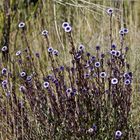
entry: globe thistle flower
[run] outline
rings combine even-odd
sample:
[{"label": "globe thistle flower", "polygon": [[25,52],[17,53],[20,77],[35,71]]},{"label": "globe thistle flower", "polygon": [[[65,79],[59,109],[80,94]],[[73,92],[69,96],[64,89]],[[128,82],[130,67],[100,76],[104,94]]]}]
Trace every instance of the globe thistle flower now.
[{"label": "globe thistle flower", "polygon": [[24,22],[20,22],[18,25],[18,27],[23,29],[25,27],[25,23]]},{"label": "globe thistle flower", "polygon": [[86,54],[88,58],[90,55],[90,53],[88,52]]},{"label": "globe thistle flower", "polygon": [[126,34],[130,31],[126,28],[123,28],[124,35],[125,34]]},{"label": "globe thistle flower", "polygon": [[63,71],[64,71],[64,66],[60,66],[60,70]]},{"label": "globe thistle flower", "polygon": [[116,56],[116,52],[118,51],[115,50],[111,50],[110,53],[111,55]]},{"label": "globe thistle flower", "polygon": [[16,52],[16,56],[20,56],[21,55],[21,51],[20,50]]},{"label": "globe thistle flower", "polygon": [[100,67],[100,62],[95,62],[95,67],[98,68]]},{"label": "globe thistle flower", "polygon": [[90,74],[89,73],[85,73],[84,75],[84,79],[86,79],[90,77]]},{"label": "globe thistle flower", "polygon": [[24,71],[20,73],[20,75],[22,78],[26,76],[26,73]]},{"label": "globe thistle flower", "polygon": [[94,56],[92,56],[90,60],[92,61],[92,62],[96,60],[96,57]]},{"label": "globe thistle flower", "polygon": [[41,55],[37,52],[36,51],[35,55],[38,59],[40,56]]},{"label": "globe thistle flower", "polygon": [[111,83],[114,85],[118,83],[118,79],[117,78],[113,78],[112,80],[111,78]]},{"label": "globe thistle flower", "polygon": [[48,31],[47,30],[43,30],[42,33],[43,36],[47,36],[48,35]]},{"label": "globe thistle flower", "polygon": [[27,76],[26,79],[27,82],[31,82],[32,78],[32,76]]},{"label": "globe thistle flower", "polygon": [[105,78],[107,76],[106,73],[107,72],[101,72],[100,75],[101,78]]},{"label": "globe thistle flower", "polygon": [[69,87],[66,91],[66,93],[71,93],[72,91],[71,87],[70,89]]},{"label": "globe thistle flower", "polygon": [[63,30],[64,29],[68,26],[70,26],[68,22],[63,22],[62,25]]},{"label": "globe thistle flower", "polygon": [[126,80],[125,80],[124,84],[126,85],[130,85],[131,83],[132,82],[128,79]]},{"label": "globe thistle flower", "polygon": [[3,80],[2,83],[2,85],[5,85],[6,84],[7,86],[8,82],[7,80]]},{"label": "globe thistle flower", "polygon": [[97,51],[100,50],[100,46],[96,46],[96,49]]},{"label": "globe thistle flower", "polygon": [[111,48],[114,49],[116,48],[116,45],[114,44],[112,44]]},{"label": "globe thistle flower", "polygon": [[122,132],[119,130],[118,129],[115,133],[115,137],[116,139],[120,139],[122,135]]},{"label": "globe thistle flower", "polygon": [[4,75],[7,73],[7,69],[5,68],[3,68],[1,72],[3,76]]},{"label": "globe thistle flower", "polygon": [[96,130],[97,132],[97,127],[94,123],[92,127],[95,133]]},{"label": "globe thistle flower", "polygon": [[114,14],[113,13],[113,8],[108,8],[106,12],[110,15]]},{"label": "globe thistle flower", "polygon": [[65,32],[69,33],[70,32],[71,32],[72,29],[70,25],[68,25],[67,27],[66,25]]},{"label": "globe thistle flower", "polygon": [[121,53],[120,51],[116,51],[116,55],[114,55],[118,57],[122,54]]},{"label": "globe thistle flower", "polygon": [[90,128],[86,131],[89,133],[93,133],[94,131],[94,129],[92,128]]},{"label": "globe thistle flower", "polygon": [[122,28],[119,32],[119,34],[123,36],[124,34],[124,30]]},{"label": "globe thistle flower", "polygon": [[99,56],[103,59],[105,56],[105,54],[103,53]]},{"label": "globe thistle flower", "polygon": [[85,48],[85,46],[81,44],[80,44],[78,48],[78,50],[83,51]]},{"label": "globe thistle flower", "polygon": [[44,82],[43,86],[45,87],[43,88],[48,88],[49,86],[49,82]]},{"label": "globe thistle flower", "polygon": [[1,50],[2,52],[6,52],[8,49],[8,47],[7,46],[3,46]]},{"label": "globe thistle flower", "polygon": [[53,49],[52,54],[58,56],[59,53],[58,50],[54,50]]},{"label": "globe thistle flower", "polygon": [[20,86],[19,89],[20,92],[25,92],[26,88],[24,86]]},{"label": "globe thistle flower", "polygon": [[53,52],[53,48],[51,47],[49,47],[48,50],[49,53],[52,53]]}]

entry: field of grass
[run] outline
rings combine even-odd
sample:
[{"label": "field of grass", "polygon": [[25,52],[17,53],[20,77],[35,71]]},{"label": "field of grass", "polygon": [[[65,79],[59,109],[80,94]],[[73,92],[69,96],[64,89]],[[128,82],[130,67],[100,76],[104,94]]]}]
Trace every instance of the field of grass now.
[{"label": "field of grass", "polygon": [[[85,45],[85,50],[93,55],[96,55],[96,46],[100,46],[102,53],[108,54],[111,44],[115,44],[120,49],[121,44],[119,32],[122,27],[128,28],[129,32],[123,41],[123,46],[129,48],[125,61],[130,64],[130,70],[133,74],[132,92],[130,88],[130,94],[132,94],[130,103],[131,103],[129,115],[129,125],[130,135],[120,138],[126,140],[126,138],[140,140],[140,59],[140,0],[39,0],[35,3],[26,3],[26,0],[0,0],[0,33],[1,49],[5,46],[8,46],[8,50],[6,53],[1,51],[0,56],[0,82],[2,83],[5,79],[9,82],[5,89],[1,83],[0,87],[0,140],[26,140],[69,139],[75,140],[79,139],[111,140],[115,139],[112,131],[117,129],[114,127],[115,121],[111,122],[108,127],[108,133],[107,135],[107,127],[101,124],[102,130],[96,134],[86,134],[80,137],[78,134],[72,134],[68,131],[66,134],[65,127],[66,120],[59,128],[59,121],[54,119],[59,119],[57,111],[48,119],[49,110],[50,111],[48,106],[57,106],[57,103],[51,100],[43,85],[43,79],[49,74],[55,74],[54,69],[60,66],[71,67],[73,66],[72,62],[74,54],[71,50],[70,46],[76,46],[76,48],[81,44]],[[71,24],[72,30],[71,34],[66,34],[62,27],[62,23],[66,21]],[[26,83],[24,77],[23,79],[19,76],[24,70],[27,74],[33,77],[31,85]],[[48,46],[58,50],[59,54],[57,58],[51,57],[48,53]],[[70,82],[76,77],[69,74],[69,72],[64,72],[66,82],[67,86],[71,84],[76,85]],[[90,121],[83,127],[88,129],[92,123],[92,117],[87,112]],[[108,8],[113,8],[113,13],[111,19],[107,11]],[[18,26],[20,22],[25,22],[25,28],[21,30]],[[44,37],[42,34],[43,29],[48,31],[48,36]],[[23,84],[26,90],[22,93],[19,89]],[[2,74],[3,67],[7,70],[6,74]],[[17,51],[21,51],[21,55],[16,56]],[[58,92],[52,85],[54,94]],[[60,120],[65,118],[60,112]],[[106,111],[112,111],[113,106],[112,106]],[[78,105],[78,98],[75,97],[76,102]],[[104,89],[108,86],[105,82]],[[59,105],[59,94],[57,98]],[[100,121],[104,121],[103,116]],[[95,83],[98,85],[98,79]],[[82,109],[86,109],[85,105]],[[53,122],[58,124],[55,126]],[[74,133],[77,129],[75,127]],[[70,133],[71,137],[67,134]],[[103,90],[99,87],[101,91]]]}]

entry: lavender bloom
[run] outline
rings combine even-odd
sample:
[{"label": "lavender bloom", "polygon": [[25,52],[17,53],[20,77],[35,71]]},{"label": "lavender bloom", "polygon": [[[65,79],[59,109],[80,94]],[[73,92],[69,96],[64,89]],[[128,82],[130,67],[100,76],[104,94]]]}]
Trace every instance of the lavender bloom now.
[{"label": "lavender bloom", "polygon": [[7,69],[5,68],[3,68],[1,72],[3,76],[4,75],[7,73]]},{"label": "lavender bloom", "polygon": [[42,33],[43,36],[47,36],[48,35],[48,31],[47,30],[43,30]]},{"label": "lavender bloom", "polygon": [[25,27],[25,23],[24,22],[20,22],[18,25],[19,28],[24,28]]},{"label": "lavender bloom", "polygon": [[86,54],[89,58],[90,54],[88,51]]},{"label": "lavender bloom", "polygon": [[66,91],[67,96],[70,97],[72,90],[71,88],[68,88]]},{"label": "lavender bloom", "polygon": [[32,78],[32,76],[27,76],[26,79],[27,82],[31,82]]},{"label": "lavender bloom", "polygon": [[35,55],[38,59],[40,56],[41,55],[37,52],[36,51]]},{"label": "lavender bloom", "polygon": [[63,71],[64,71],[64,66],[60,66],[60,70]]},{"label": "lavender bloom", "polygon": [[62,27],[64,30],[68,25],[69,27],[69,23],[67,22],[63,22]]},{"label": "lavender bloom", "polygon": [[78,50],[83,51],[85,48],[85,46],[81,44],[80,44],[78,48]]},{"label": "lavender bloom", "polygon": [[127,80],[126,79],[124,83],[126,84],[124,85],[130,85],[131,83],[132,82],[128,79]]},{"label": "lavender bloom", "polygon": [[69,33],[69,31],[70,33],[72,29],[70,25],[65,28],[65,32]]},{"label": "lavender bloom", "polygon": [[49,53],[52,53],[53,52],[53,48],[51,47],[49,47],[48,50]]},{"label": "lavender bloom", "polygon": [[90,75],[91,74],[87,73],[85,74],[84,75],[84,79],[86,79],[90,77]]},{"label": "lavender bloom", "polygon": [[43,86],[45,87],[43,88],[48,88],[49,86],[49,82],[44,82]]},{"label": "lavender bloom", "polygon": [[110,53],[111,55],[116,56],[116,50],[111,50]]},{"label": "lavender bloom", "polygon": [[8,47],[7,46],[3,46],[1,50],[3,51],[1,52],[4,52],[8,50]]},{"label": "lavender bloom", "polygon": [[117,78],[113,78],[112,80],[111,78],[111,83],[114,85],[118,83],[118,79]]},{"label": "lavender bloom", "polygon": [[119,130],[118,129],[115,133],[115,137],[116,139],[120,139],[122,135],[122,132]]}]

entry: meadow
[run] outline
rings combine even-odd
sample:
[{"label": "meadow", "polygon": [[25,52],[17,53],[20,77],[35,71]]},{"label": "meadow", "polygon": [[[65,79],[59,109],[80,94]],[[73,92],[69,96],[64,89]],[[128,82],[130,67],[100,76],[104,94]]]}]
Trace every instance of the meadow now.
[{"label": "meadow", "polygon": [[22,0],[18,1],[14,0],[4,0],[0,2],[0,39],[1,43],[0,64],[0,137],[1,140],[85,140],[140,140],[140,135],[140,71],[140,1],[138,0],[35,0]]}]

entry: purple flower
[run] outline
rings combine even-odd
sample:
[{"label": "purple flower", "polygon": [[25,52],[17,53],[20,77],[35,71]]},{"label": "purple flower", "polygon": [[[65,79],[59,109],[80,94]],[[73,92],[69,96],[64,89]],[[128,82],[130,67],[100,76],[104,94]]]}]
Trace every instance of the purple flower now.
[{"label": "purple flower", "polygon": [[20,22],[18,25],[19,28],[24,28],[25,27],[25,23],[24,22]]},{"label": "purple flower", "polygon": [[80,44],[78,48],[78,50],[83,51],[85,48],[85,46],[81,44]]},{"label": "purple flower", "polygon": [[114,44],[112,44],[111,48],[114,49],[116,48],[116,45]]},{"label": "purple flower", "polygon": [[65,28],[65,32],[68,32],[66,33],[71,32],[72,29],[70,25],[69,25]]},{"label": "purple flower", "polygon": [[16,52],[16,56],[20,56],[21,55],[21,51],[20,50]]},{"label": "purple flower", "polygon": [[31,82],[32,78],[32,76],[27,76],[26,79],[27,82]]},{"label": "purple flower", "polygon": [[63,71],[64,71],[64,66],[60,66],[60,70]]},{"label": "purple flower", "polygon": [[124,30],[122,28],[119,32],[119,34],[123,36],[124,34]]},{"label": "purple flower", "polygon": [[47,36],[48,35],[48,31],[47,30],[43,30],[42,33],[43,36]]},{"label": "purple flower", "polygon": [[98,68],[100,67],[100,62],[95,62],[95,67]]},{"label": "purple flower", "polygon": [[126,34],[130,31],[126,28],[123,28],[124,35],[125,34]]},{"label": "purple flower", "polygon": [[20,73],[21,78],[22,77],[25,77],[26,75],[26,73],[24,71]]},{"label": "purple flower", "polygon": [[51,47],[49,47],[48,50],[49,53],[52,53],[53,52],[53,48]]},{"label": "purple flower", "polygon": [[39,52],[35,53],[35,55],[38,59],[40,57],[39,53],[37,53]]},{"label": "purple flower", "polygon": [[19,91],[24,92],[25,92],[26,88],[24,86],[20,86],[19,89]]},{"label": "purple flower", "polygon": [[111,50],[110,53],[111,55],[116,56],[116,50]]},{"label": "purple flower", "polygon": [[67,22],[63,22],[62,27],[64,30],[68,25],[69,27],[69,23]]},{"label": "purple flower", "polygon": [[106,76],[106,72],[101,72],[100,75],[101,78],[105,78]]},{"label": "purple flower", "polygon": [[114,14],[113,13],[113,9],[112,8],[108,8],[110,9],[107,9],[107,13],[110,15]]},{"label": "purple flower", "polygon": [[111,82],[114,86],[115,85],[118,83],[118,79],[117,78],[113,78],[112,80],[111,78]]},{"label": "purple flower", "polygon": [[130,85],[131,83],[132,82],[128,79],[127,80],[126,79],[124,83],[126,84],[124,85]]},{"label": "purple flower", "polygon": [[3,51],[1,52],[4,52],[8,50],[8,47],[7,46],[3,46],[1,50]]},{"label": "purple flower", "polygon": [[122,135],[122,132],[119,130],[118,129],[115,133],[115,137],[116,139],[120,139]]},{"label": "purple flower", "polygon": [[7,69],[5,68],[3,68],[1,73],[3,74],[1,75],[5,75],[7,73]]},{"label": "purple flower", "polygon": [[43,88],[48,88],[49,86],[49,82],[44,82],[43,86],[45,87]]},{"label": "purple flower", "polygon": [[59,53],[58,50],[53,50],[52,54],[58,56]]},{"label": "purple flower", "polygon": [[100,46],[96,46],[96,49],[97,51],[100,50]]}]

